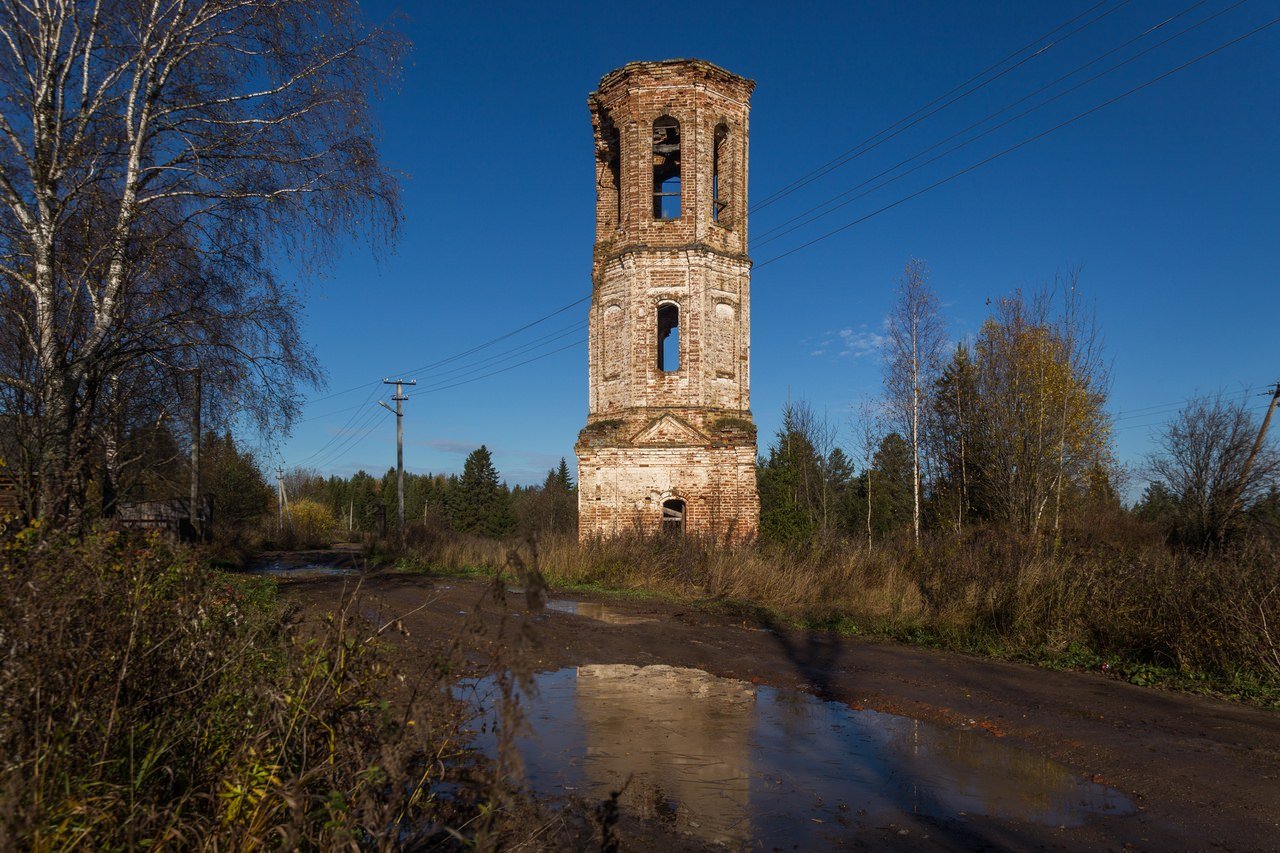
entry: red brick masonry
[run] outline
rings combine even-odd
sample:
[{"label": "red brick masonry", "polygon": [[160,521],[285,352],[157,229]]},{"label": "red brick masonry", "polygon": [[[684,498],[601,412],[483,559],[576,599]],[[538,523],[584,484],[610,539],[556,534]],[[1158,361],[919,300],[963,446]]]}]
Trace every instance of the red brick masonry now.
[{"label": "red brick masonry", "polygon": [[[741,541],[756,537],[759,511],[755,472],[756,438],[749,405],[750,277],[746,226],[749,100],[755,83],[700,60],[631,63],[605,76],[588,100],[596,142],[597,223],[589,338],[589,415],[576,447],[579,460],[579,528],[581,539],[659,528],[666,501],[683,500],[685,530]],[[666,116],[678,121],[681,179],[679,218],[663,219],[654,216],[654,167],[664,153],[655,149],[655,122]],[[679,369],[665,372],[658,367],[660,304],[676,305],[679,319]]]}]

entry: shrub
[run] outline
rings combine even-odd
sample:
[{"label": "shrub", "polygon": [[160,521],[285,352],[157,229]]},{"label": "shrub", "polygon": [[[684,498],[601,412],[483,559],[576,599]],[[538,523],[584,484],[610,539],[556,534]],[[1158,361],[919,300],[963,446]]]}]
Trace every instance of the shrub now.
[{"label": "shrub", "polygon": [[290,518],[296,545],[304,547],[326,546],[332,543],[338,525],[330,509],[317,501],[309,499],[299,499],[290,505]]},{"label": "shrub", "polygon": [[79,541],[40,538],[26,530],[0,550],[0,790],[0,849],[61,848],[87,843],[106,848],[168,846],[390,847],[462,822],[465,788],[442,797],[442,784],[456,780],[458,762],[444,759],[463,755],[465,707],[441,687],[455,677],[451,657],[427,658],[421,683],[396,690],[386,655],[358,627],[348,602],[322,630],[291,627],[269,581],[235,578],[207,570],[191,554],[152,540],[105,533]]}]

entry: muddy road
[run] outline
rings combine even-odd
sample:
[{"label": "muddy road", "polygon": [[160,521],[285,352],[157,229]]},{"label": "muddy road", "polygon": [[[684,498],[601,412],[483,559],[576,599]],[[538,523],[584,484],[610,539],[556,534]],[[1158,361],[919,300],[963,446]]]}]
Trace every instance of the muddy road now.
[{"label": "muddy road", "polygon": [[[541,689],[527,703],[531,731],[521,744],[532,784],[548,796],[569,793],[602,796],[633,773],[632,806],[689,842],[741,849],[1043,849],[1280,850],[1280,714],[1233,703],[1143,688],[1091,674],[1065,673],[882,642],[790,630],[661,602],[550,592],[548,607],[530,607],[523,594],[508,594],[501,608],[489,599],[474,616],[488,582],[386,573],[363,575],[361,612],[372,620],[403,616],[408,647],[460,635],[467,620],[482,620],[488,636],[521,637]],[[314,612],[334,608],[352,574],[286,574],[281,591]]]}]

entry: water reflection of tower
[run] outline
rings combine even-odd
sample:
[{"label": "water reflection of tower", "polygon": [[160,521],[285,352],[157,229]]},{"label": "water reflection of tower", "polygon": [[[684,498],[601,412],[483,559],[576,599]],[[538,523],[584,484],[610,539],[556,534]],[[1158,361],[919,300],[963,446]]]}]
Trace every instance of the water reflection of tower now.
[{"label": "water reflection of tower", "polygon": [[604,665],[579,667],[575,693],[576,709],[583,725],[587,749],[585,768],[591,785],[603,794],[635,776],[626,798],[635,806],[652,807],[656,816],[674,820],[678,829],[691,831],[705,839],[737,845],[748,843],[752,835],[750,816],[750,740],[755,710],[755,693],[749,685],[717,679],[701,671],[661,666],[642,667]]}]

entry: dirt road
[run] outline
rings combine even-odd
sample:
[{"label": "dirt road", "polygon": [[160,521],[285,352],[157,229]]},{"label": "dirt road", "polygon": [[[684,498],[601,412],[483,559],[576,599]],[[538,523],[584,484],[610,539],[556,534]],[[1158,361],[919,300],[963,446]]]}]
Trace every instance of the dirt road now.
[{"label": "dirt road", "polygon": [[[1123,792],[1136,808],[1129,814],[1095,815],[1073,828],[974,814],[909,816],[890,825],[850,825],[836,845],[850,848],[1253,850],[1280,849],[1280,714],[1233,703],[1137,687],[1093,674],[1065,673],[882,642],[789,631],[662,602],[626,600],[552,591],[554,609],[529,611],[521,595],[510,595],[502,612],[490,604],[481,616],[487,626],[527,624],[536,668],[547,671],[593,664],[670,665],[775,688],[797,690],[858,709],[871,709],[959,729],[1053,760],[1076,776]],[[486,587],[485,582],[383,573],[364,578],[365,612],[404,615],[409,644],[456,636]],[[310,608],[332,608],[350,578],[320,577],[283,584],[284,591]]]}]

